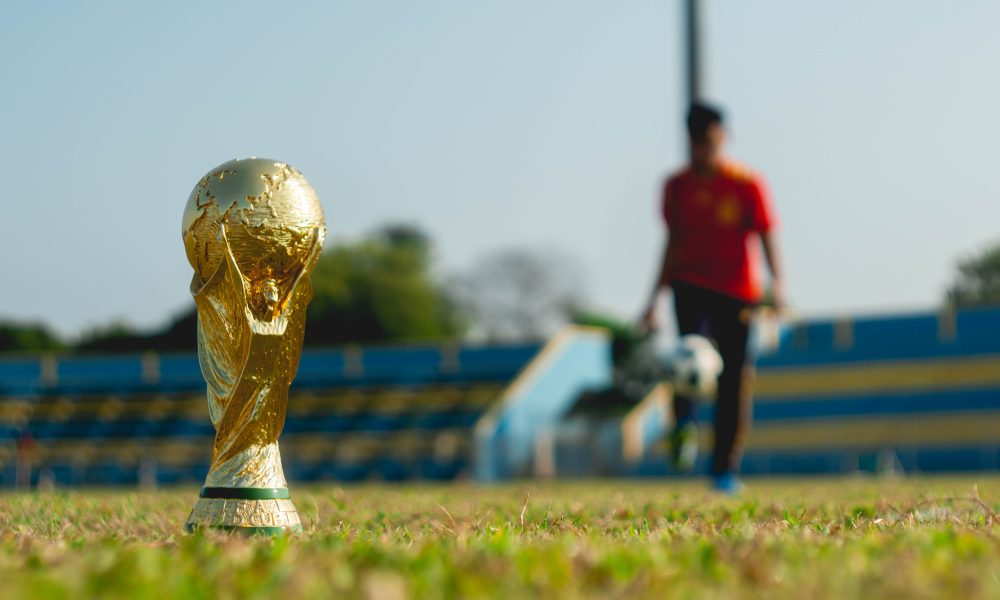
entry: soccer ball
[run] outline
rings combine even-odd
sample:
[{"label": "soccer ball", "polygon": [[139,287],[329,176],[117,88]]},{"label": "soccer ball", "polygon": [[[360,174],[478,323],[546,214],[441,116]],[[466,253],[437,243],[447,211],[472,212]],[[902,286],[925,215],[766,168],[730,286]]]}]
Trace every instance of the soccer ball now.
[{"label": "soccer ball", "polygon": [[714,397],[717,387],[717,380],[723,369],[722,358],[711,341],[702,335],[685,335],[670,349],[660,356],[667,379],[672,385],[676,394],[693,398],[706,399]]}]

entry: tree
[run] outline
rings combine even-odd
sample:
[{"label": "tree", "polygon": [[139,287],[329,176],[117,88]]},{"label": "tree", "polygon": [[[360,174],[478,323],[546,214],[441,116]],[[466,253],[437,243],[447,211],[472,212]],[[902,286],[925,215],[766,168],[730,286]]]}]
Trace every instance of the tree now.
[{"label": "tree", "polygon": [[7,321],[0,323],[0,353],[42,352],[63,350],[66,345],[45,326],[37,323],[20,323]]},{"label": "tree", "polygon": [[397,341],[432,341],[457,337],[462,328],[456,311],[445,290],[432,276],[432,256],[430,239],[422,232],[411,226],[393,225],[380,229],[371,236],[355,244],[343,244],[333,247],[323,255],[312,276],[314,295],[307,317],[306,344],[311,345]]},{"label": "tree", "polygon": [[86,353],[106,353],[137,352],[147,349],[150,337],[136,331],[129,325],[121,321],[114,321],[108,325],[100,326],[90,329],[82,334],[80,340],[75,347],[76,351]]},{"label": "tree", "polygon": [[175,316],[167,326],[159,332],[147,333],[138,332],[125,323],[115,322],[110,325],[96,328],[84,333],[74,349],[81,353],[133,353],[153,350],[161,352],[177,352],[190,351],[196,348],[197,340],[196,326],[197,320],[195,309],[191,306]]},{"label": "tree", "polygon": [[979,254],[962,260],[958,264],[958,272],[946,295],[946,301],[951,305],[957,307],[1000,305],[1000,243],[983,251]]},{"label": "tree", "polygon": [[457,277],[453,283],[453,293],[457,303],[472,323],[474,331],[491,341],[518,341],[544,338],[569,321],[569,317],[581,303],[582,276],[580,268],[568,257],[559,253],[526,249],[509,249],[493,253],[478,261],[470,271]]}]

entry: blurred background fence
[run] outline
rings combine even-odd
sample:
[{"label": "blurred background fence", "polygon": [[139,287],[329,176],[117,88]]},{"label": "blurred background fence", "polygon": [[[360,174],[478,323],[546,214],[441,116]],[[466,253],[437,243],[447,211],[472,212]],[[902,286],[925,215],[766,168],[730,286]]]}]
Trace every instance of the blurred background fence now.
[{"label": "blurred background fence", "polygon": [[[473,477],[486,481],[525,476],[669,476],[662,437],[669,424],[670,389],[659,385],[627,411],[579,417],[572,408],[584,392],[612,384],[611,337],[597,329],[569,327],[544,344],[442,345],[306,350],[292,389],[281,444],[287,476],[294,481],[439,480]],[[861,471],[956,471],[997,469],[1000,457],[1000,308],[974,308],[939,312],[807,321],[784,328],[777,347],[759,356],[752,432],[743,470],[751,474],[847,473]],[[19,356],[0,359],[0,485],[36,484],[60,486],[200,483],[206,474],[213,436],[196,354],[144,354],[111,356]],[[708,450],[712,405],[701,408],[703,449]]]}]

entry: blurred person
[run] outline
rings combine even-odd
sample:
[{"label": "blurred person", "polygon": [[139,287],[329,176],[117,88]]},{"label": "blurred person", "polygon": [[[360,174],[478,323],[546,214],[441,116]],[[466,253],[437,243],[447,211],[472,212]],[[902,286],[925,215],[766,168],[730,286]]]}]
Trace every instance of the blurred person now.
[{"label": "blurred person", "polygon": [[[722,151],[726,136],[721,109],[700,101],[691,105],[686,121],[689,137],[690,163],[669,177],[663,188],[660,208],[669,234],[650,299],[642,317],[642,326],[647,330],[657,329],[656,304],[663,290],[672,289],[679,335],[701,334],[715,341],[724,363],[718,383],[715,416],[715,435],[711,471],[714,488],[724,493],[737,494],[742,488],[738,470],[751,418],[753,360],[748,354],[749,327],[755,308],[763,301],[759,247],[763,252],[771,275],[770,299],[776,311],[785,305],[782,263],[774,233],[777,222],[765,184],[759,176],[724,157]],[[674,400],[674,426],[667,436],[672,460],[677,470],[690,470],[694,466],[698,447],[697,404],[695,399],[678,395]]]},{"label": "blurred person", "polygon": [[36,446],[35,441],[26,424],[20,430],[16,447],[16,462],[15,483],[16,489],[23,490],[30,490],[34,457]]}]

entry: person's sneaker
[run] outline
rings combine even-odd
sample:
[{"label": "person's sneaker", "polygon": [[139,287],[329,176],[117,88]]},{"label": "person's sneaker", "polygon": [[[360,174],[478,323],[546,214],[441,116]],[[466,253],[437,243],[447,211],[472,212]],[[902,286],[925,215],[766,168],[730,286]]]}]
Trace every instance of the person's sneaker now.
[{"label": "person's sneaker", "polygon": [[671,460],[675,469],[684,472],[690,471],[694,468],[698,452],[698,428],[696,423],[690,421],[681,424],[672,429],[668,437]]},{"label": "person's sneaker", "polygon": [[732,473],[725,473],[712,476],[712,485],[714,490],[720,493],[730,496],[737,496],[742,492],[744,485],[738,476]]}]

